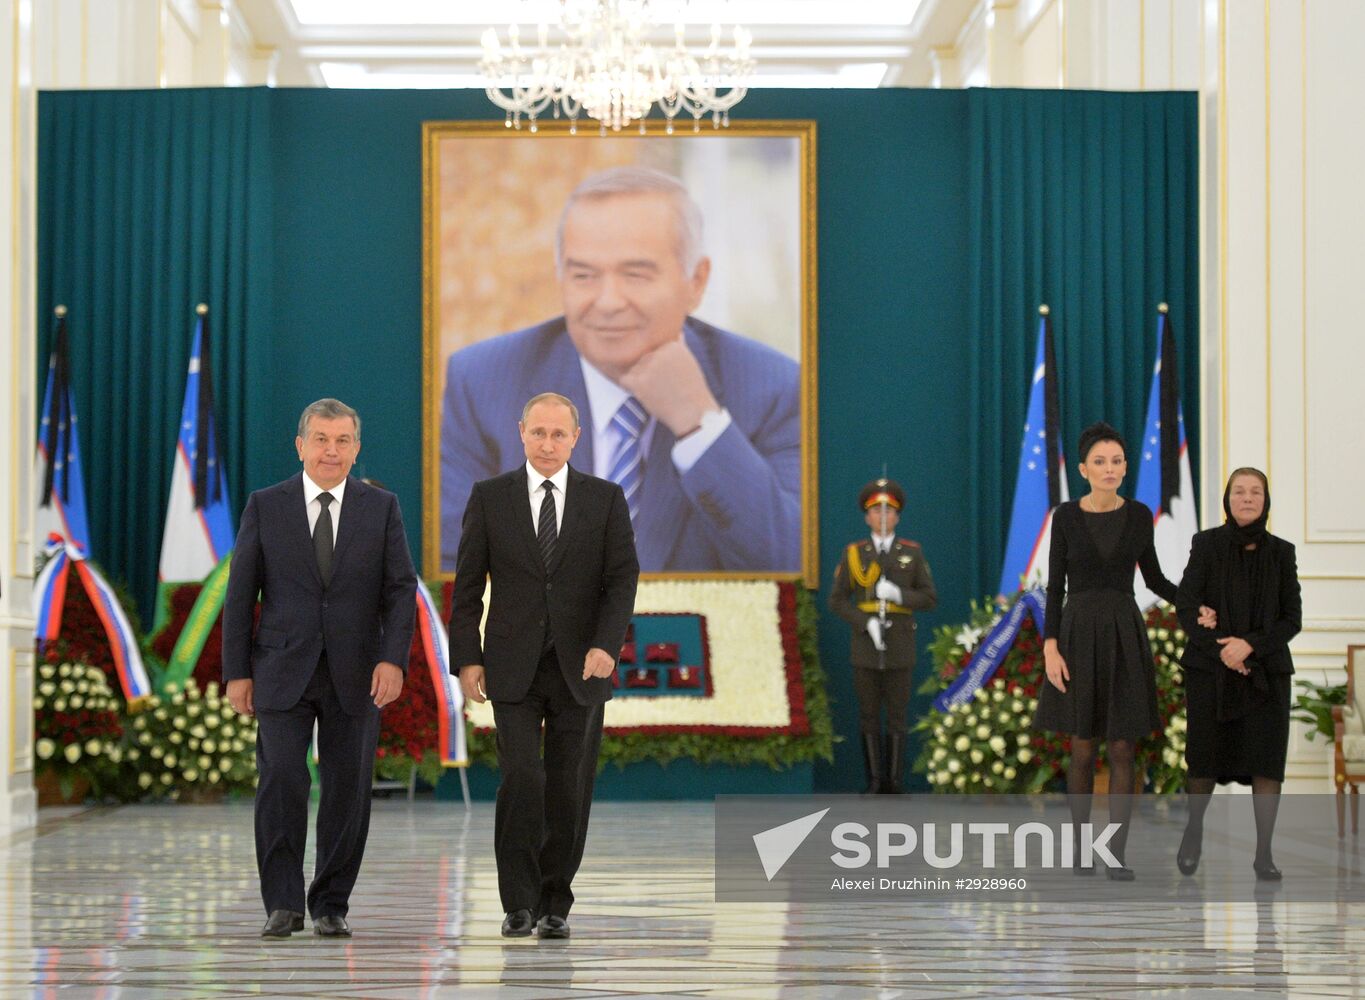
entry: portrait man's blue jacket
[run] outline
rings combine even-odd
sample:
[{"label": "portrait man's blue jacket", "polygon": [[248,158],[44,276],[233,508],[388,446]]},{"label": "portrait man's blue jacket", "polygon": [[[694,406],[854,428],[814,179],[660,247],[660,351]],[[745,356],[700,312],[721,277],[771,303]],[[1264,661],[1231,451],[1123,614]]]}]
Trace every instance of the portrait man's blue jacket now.
[{"label": "portrait man's blue jacket", "polygon": [[[671,457],[675,436],[661,423],[656,424],[646,458],[639,511],[634,528],[641,571],[706,571],[796,572],[800,570],[801,490],[800,372],[795,361],[764,345],[689,317],[684,326],[684,341],[697,359],[714,396],[730,414],[733,422],[686,474],[680,475]],[[440,445],[441,481],[441,569],[454,570],[463,514],[473,483],[507,471],[526,461],[517,425],[525,402],[540,392],[558,392],[578,406],[584,430],[571,459],[573,466],[590,471],[594,468],[591,414],[579,355],[568,335],[563,316],[542,324],[490,339],[454,352],[448,362]]]}]

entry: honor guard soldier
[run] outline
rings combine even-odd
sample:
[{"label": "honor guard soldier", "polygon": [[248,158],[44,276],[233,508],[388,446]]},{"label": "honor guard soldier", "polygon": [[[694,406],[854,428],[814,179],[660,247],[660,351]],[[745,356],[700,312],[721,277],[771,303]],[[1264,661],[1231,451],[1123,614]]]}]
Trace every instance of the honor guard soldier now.
[{"label": "honor guard soldier", "polygon": [[[918,543],[894,535],[906,498],[898,483],[883,477],[863,487],[858,501],[872,535],[848,546],[835,572],[829,608],[852,625],[851,659],[868,783],[866,794],[900,794],[912,674],[916,659],[916,612],[933,610],[937,604],[937,594],[929,566]],[[886,717],[886,740],[881,726],[883,710]]]}]

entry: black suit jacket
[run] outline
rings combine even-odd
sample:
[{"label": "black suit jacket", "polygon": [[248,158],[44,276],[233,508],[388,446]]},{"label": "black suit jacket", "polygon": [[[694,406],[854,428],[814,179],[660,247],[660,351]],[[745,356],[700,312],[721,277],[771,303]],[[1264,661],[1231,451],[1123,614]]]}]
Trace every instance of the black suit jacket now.
[{"label": "black suit jacket", "polygon": [[[1224,569],[1228,546],[1221,540],[1221,527],[1198,532],[1193,538],[1190,555],[1175,601],[1178,615],[1187,636],[1187,644],[1181,662],[1186,668],[1210,671],[1226,669],[1222,663],[1217,639],[1232,635],[1221,615],[1227,608],[1223,592]],[[1302,629],[1302,604],[1300,584],[1297,575],[1295,547],[1291,542],[1269,534],[1265,541],[1278,586],[1268,588],[1262,596],[1264,620],[1254,624],[1251,632],[1240,636],[1252,646],[1251,662],[1260,666],[1268,673],[1293,674],[1294,668],[1288,644]],[[1207,605],[1221,614],[1217,629],[1203,628],[1197,622],[1200,605]]]},{"label": "black suit jacket", "polygon": [[[223,626],[223,680],[252,678],[254,704],[265,709],[286,710],[298,702],[324,649],[338,698],[348,715],[374,710],[370,692],[374,667],[381,661],[393,662],[405,671],[414,628],[416,579],[396,496],[348,477],[339,519],[330,585],[324,588],[313,548],[300,473],[281,483],[252,493],[242,514],[232,557]],[[261,604],[259,626],[252,627],[258,594]]]},{"label": "black suit jacket", "polygon": [[[528,473],[525,467],[474,484],[465,510],[458,554],[449,632],[453,667],[484,665],[486,694],[494,701],[520,702],[532,683],[544,646],[546,628],[550,628],[561,669],[577,703],[598,705],[612,698],[609,678],[581,678],[587,650],[597,646],[615,657],[621,648],[633,610],[639,570],[628,506],[620,485],[568,469],[562,524],[551,564],[546,568],[538,545],[528,490]],[[492,586],[485,640],[480,639],[485,581],[491,576]]]}]

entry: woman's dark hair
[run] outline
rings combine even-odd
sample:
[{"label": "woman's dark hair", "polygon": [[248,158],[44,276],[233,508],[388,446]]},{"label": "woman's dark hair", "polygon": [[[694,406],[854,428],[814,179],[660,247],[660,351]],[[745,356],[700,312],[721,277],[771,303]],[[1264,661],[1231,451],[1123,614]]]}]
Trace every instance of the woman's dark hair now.
[{"label": "woman's dark hair", "polygon": [[1116,428],[1103,421],[1099,421],[1089,426],[1082,431],[1079,441],[1078,449],[1081,462],[1086,462],[1090,450],[1097,444],[1108,440],[1118,444],[1126,456],[1127,448],[1126,443]]}]

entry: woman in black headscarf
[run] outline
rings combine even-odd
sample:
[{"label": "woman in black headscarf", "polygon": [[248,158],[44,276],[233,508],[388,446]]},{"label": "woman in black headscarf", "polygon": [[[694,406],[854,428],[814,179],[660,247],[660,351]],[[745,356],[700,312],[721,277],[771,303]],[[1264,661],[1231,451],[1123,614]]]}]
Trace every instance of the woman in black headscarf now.
[{"label": "woman in black headscarf", "polygon": [[[1257,841],[1254,869],[1259,880],[1278,880],[1283,876],[1272,860],[1271,842],[1287,754],[1293,664],[1288,644],[1301,628],[1302,605],[1294,545],[1266,531],[1271,499],[1265,475],[1252,467],[1234,470],[1223,493],[1224,525],[1195,534],[1187,567],[1176,597],[1177,610],[1188,639],[1181,662],[1185,670],[1188,731],[1186,755],[1190,815],[1176,860],[1185,875],[1195,872],[1201,854],[1203,817],[1216,783],[1238,782],[1252,785]],[[1217,621],[1212,629],[1198,623],[1200,605],[1215,609]]]}]

